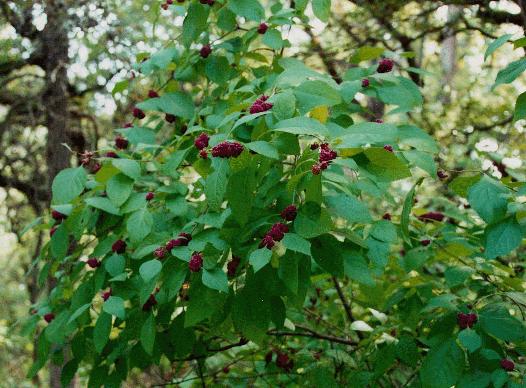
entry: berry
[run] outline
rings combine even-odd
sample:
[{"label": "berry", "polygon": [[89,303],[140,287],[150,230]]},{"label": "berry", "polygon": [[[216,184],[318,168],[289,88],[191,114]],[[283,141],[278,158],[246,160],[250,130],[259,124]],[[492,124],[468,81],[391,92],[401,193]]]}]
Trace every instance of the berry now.
[{"label": "berry", "polygon": [[406,255],[406,251],[403,249],[402,248],[399,252],[400,256],[405,256]]},{"label": "berry", "polygon": [[291,360],[287,354],[279,352],[277,355],[276,360],[276,365],[280,368],[288,372],[292,369],[293,365],[293,361]]},{"label": "berry", "polygon": [[199,156],[203,159],[207,159],[208,157],[208,153],[207,151],[203,149],[204,150],[200,150],[199,152]]},{"label": "berry", "polygon": [[164,3],[166,4],[162,4],[161,7],[163,10],[167,10],[168,8],[168,4]]},{"label": "berry", "polygon": [[264,95],[262,95],[253,103],[249,110],[250,114],[252,114],[264,112],[269,110],[273,107],[273,103],[267,103],[268,96]]},{"label": "berry", "polygon": [[173,249],[178,246],[187,246],[192,239],[192,236],[187,233],[183,232],[179,234],[179,238],[170,240],[166,245],[166,249],[167,251],[171,251]]},{"label": "berry", "polygon": [[425,247],[426,246],[428,246],[431,242],[431,240],[427,239],[421,241],[421,245]]},{"label": "berry", "polygon": [[321,170],[326,170],[328,167],[330,163],[330,161],[324,161],[319,163],[319,168],[320,166]]},{"label": "berry", "polygon": [[100,163],[97,162],[93,164],[90,169],[90,172],[93,174],[97,173],[101,168],[102,167]]},{"label": "berry", "polygon": [[153,200],[155,195],[153,192],[148,192],[145,197],[146,200],[149,201]]},{"label": "berry", "polygon": [[310,149],[313,150],[315,150],[319,148],[319,144],[315,142],[316,143],[312,143],[310,146]]},{"label": "berry", "polygon": [[64,214],[58,211],[54,210],[52,210],[51,215],[54,220],[58,221],[62,221],[62,220],[67,218],[68,217]]},{"label": "berry", "polygon": [[54,225],[50,230],[49,234],[51,238],[53,236],[57,229],[56,225],[55,227]]},{"label": "berry", "polygon": [[297,214],[297,209],[295,205],[288,205],[280,214],[280,215],[284,220],[288,221],[292,221],[296,218]]},{"label": "berry", "polygon": [[163,259],[165,256],[167,252],[167,251],[165,247],[158,247],[154,252],[154,256],[155,256],[160,259]]},{"label": "berry", "polygon": [[427,212],[427,213],[420,215],[419,218],[420,220],[425,222],[432,221],[436,221],[441,222],[445,218],[444,214],[443,214],[439,212]]},{"label": "berry", "polygon": [[206,133],[202,132],[195,140],[194,143],[195,147],[199,150],[201,150],[209,146],[209,137]]},{"label": "berry", "polygon": [[199,272],[202,267],[203,263],[203,261],[202,254],[199,252],[195,252],[192,256],[189,262],[189,267],[190,271],[195,272]]},{"label": "berry", "polygon": [[390,213],[385,213],[382,217],[382,219],[390,221],[391,220],[391,216]]},{"label": "berry", "polygon": [[275,244],[273,238],[269,235],[267,233],[261,241],[259,245],[259,249],[260,248],[266,247],[268,249],[272,249]]},{"label": "berry", "polygon": [[236,256],[233,256],[231,262],[230,260],[227,264],[227,274],[230,278],[231,277],[235,276],[238,267],[242,259]]},{"label": "berry", "polygon": [[134,107],[132,113],[132,114],[134,117],[140,119],[138,120],[145,118],[145,113],[140,109],[136,107]]},{"label": "berry", "polygon": [[377,72],[380,73],[386,73],[392,71],[394,63],[391,59],[387,58],[383,58],[385,59],[380,60],[377,68]]},{"label": "berry", "polygon": [[[148,95],[149,98],[155,98],[159,97],[159,94],[154,90],[149,90]],[[172,3],[168,3],[168,0],[167,3],[169,4],[170,4]],[[169,0],[171,1],[173,0]]]},{"label": "berry", "polygon": [[233,157],[237,157],[244,151],[244,146],[240,143],[236,142],[224,141],[212,148],[211,153],[212,151],[212,156],[217,157],[227,157],[225,158]]},{"label": "berry", "polygon": [[467,313],[469,314],[463,313],[458,313],[457,316],[457,322],[459,326],[461,329],[472,328],[477,321],[478,321],[478,316],[474,313]]},{"label": "berry", "polygon": [[[325,143],[320,146],[320,150],[319,161],[322,162],[329,162],[333,160],[337,157],[337,155],[336,151],[332,150],[327,143]],[[323,168],[321,169],[327,169],[325,168],[321,167]]]},{"label": "berry", "polygon": [[119,158],[118,154],[113,151],[108,151],[105,155],[106,157],[111,158]]},{"label": "berry", "polygon": [[226,367],[223,367],[222,371],[223,373],[228,374],[230,370],[228,366],[224,366]]},{"label": "berry", "polygon": [[375,119],[374,121],[375,123],[379,123],[380,124],[384,122],[382,119]]},{"label": "berry", "polygon": [[314,175],[319,175],[321,171],[321,169],[320,165],[316,163],[312,166],[311,170]]},{"label": "berry", "polygon": [[143,311],[150,311],[153,307],[153,306],[157,305],[158,302],[157,301],[154,294],[150,294],[149,298],[148,299],[144,304],[142,308]]},{"label": "berry", "polygon": [[107,301],[112,294],[112,290],[111,288],[107,291],[103,292],[101,296],[103,300],[103,301]]},{"label": "berry", "polygon": [[127,148],[129,143],[128,140],[123,137],[119,135],[115,139],[115,147],[118,149],[125,149]]},{"label": "berry", "polygon": [[182,125],[180,129],[181,134],[184,135],[186,132],[188,128],[187,125]]},{"label": "berry", "polygon": [[268,25],[265,23],[261,23],[258,28],[257,31],[260,34],[264,34],[266,33],[268,29]]},{"label": "berry", "polygon": [[172,114],[167,113],[165,116],[165,120],[169,123],[173,123],[176,119],[176,116]]},{"label": "berry", "polygon": [[202,58],[206,58],[211,54],[212,50],[211,46],[208,44],[206,45],[204,45],[200,50],[200,55]]},{"label": "berry", "polygon": [[269,351],[265,356],[265,360],[266,364],[270,364],[268,363],[272,362],[273,355],[273,351]]},{"label": "berry", "polygon": [[125,128],[129,128],[133,127],[133,124],[129,122],[127,123],[125,123],[123,127]]},{"label": "berry", "polygon": [[437,175],[439,179],[443,180],[448,178],[448,175],[443,171],[439,170],[438,172],[437,170]]},{"label": "berry", "polygon": [[188,233],[182,232],[178,234],[182,239],[184,243],[182,244],[186,246],[188,245],[188,244],[192,239],[192,235]]},{"label": "berry", "polygon": [[366,78],[362,80],[362,84],[361,84],[364,88],[369,86],[370,85],[370,81]]},{"label": "berry", "polygon": [[177,246],[181,246],[181,240],[177,239],[173,239],[167,242],[165,247],[168,252],[169,252]]},{"label": "berry", "polygon": [[383,149],[389,152],[393,152],[393,147],[390,145],[384,145]]},{"label": "berry", "polygon": [[506,359],[502,359],[500,362],[501,367],[506,371],[513,371],[515,367],[515,365],[512,360]]},{"label": "berry", "polygon": [[113,252],[121,254],[125,252],[126,248],[126,242],[120,239],[119,238],[112,246],[112,250]]},{"label": "berry", "polygon": [[55,317],[54,313],[48,313],[43,316],[43,317],[46,322],[49,323],[54,320]]},{"label": "berry", "polygon": [[94,268],[98,268],[101,264],[101,262],[96,258],[89,258],[86,262],[89,267]]},{"label": "berry", "polygon": [[267,234],[269,236],[275,241],[280,241],[284,238],[284,234],[288,232],[289,230],[288,226],[284,224],[280,223],[275,223]]},{"label": "berry", "polygon": [[166,0],[166,4],[171,5],[173,4],[173,0]]}]

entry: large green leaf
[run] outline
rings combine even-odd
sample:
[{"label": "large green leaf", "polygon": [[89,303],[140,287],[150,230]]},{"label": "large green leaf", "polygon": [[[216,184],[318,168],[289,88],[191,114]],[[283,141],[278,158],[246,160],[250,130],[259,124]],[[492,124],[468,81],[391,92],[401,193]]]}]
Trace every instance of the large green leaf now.
[{"label": "large green leaf", "polygon": [[184,45],[188,47],[195,41],[196,41],[200,34],[207,29],[208,24],[207,22],[209,11],[209,6],[200,4],[197,2],[193,2],[188,9],[187,15],[184,20],[183,24],[182,41]]},{"label": "large green leaf", "polygon": [[231,11],[240,16],[247,18],[248,20],[259,21],[263,19],[265,15],[265,12],[262,6],[258,0],[228,0],[228,7]]},{"label": "large green leaf", "polygon": [[502,84],[507,84],[512,82],[522,74],[526,69],[526,58],[522,58],[509,64],[506,68],[498,72],[495,83],[494,82],[493,89]]},{"label": "large green leaf", "polygon": [[172,92],[170,93],[166,93],[159,97],[146,100],[146,101],[137,104],[137,107],[146,111],[159,111],[177,116],[187,120],[189,120],[193,117],[195,108],[192,99],[188,94],[181,92]]},{"label": "large green leaf", "polygon": [[325,201],[331,214],[336,217],[341,217],[345,219],[350,223],[366,223],[371,221],[371,217],[367,206],[362,202],[353,196],[342,194],[330,196],[325,196]]},{"label": "large green leaf", "polygon": [[151,313],[142,326],[140,334],[140,338],[141,344],[143,348],[148,354],[152,354],[154,347],[156,334],[155,319],[154,315]]},{"label": "large green leaf", "polygon": [[505,34],[496,39],[488,45],[488,46],[484,55],[484,60],[485,60],[490,56],[500,47],[506,43],[513,35],[514,34]]},{"label": "large green leaf", "polygon": [[496,257],[505,255],[517,248],[518,248],[522,240],[522,236],[523,234],[520,226],[515,219],[509,218],[498,223],[488,226],[485,231],[485,256],[491,259]]},{"label": "large green leaf", "polygon": [[392,152],[387,151],[382,148],[368,148],[364,152],[370,162],[366,167],[370,172],[384,179],[392,181],[410,177],[411,173],[407,165]]},{"label": "large green leaf", "polygon": [[205,286],[210,288],[216,290],[226,293],[228,293],[228,281],[226,273],[222,270],[218,268],[213,268],[215,269],[209,270],[204,269],[202,275],[202,281]]},{"label": "large green leaf", "polygon": [[481,328],[487,333],[503,341],[520,341],[526,339],[526,327],[523,322],[510,315],[508,310],[504,305],[498,304],[492,304],[486,306],[479,311],[479,320]]},{"label": "large green leaf", "polygon": [[139,272],[144,281],[144,282],[148,283],[149,282],[157,276],[161,272],[162,268],[162,263],[158,260],[154,259],[143,263],[139,268]]},{"label": "large green leaf", "polygon": [[326,127],[318,121],[314,119],[305,117],[296,117],[289,119],[280,121],[273,127],[274,131],[286,132],[298,135],[325,136],[329,135]]},{"label": "large green leaf", "polygon": [[328,83],[320,80],[307,80],[294,90],[294,93],[298,102],[298,106],[301,114],[304,114],[308,112],[312,109],[319,106],[331,106],[339,104],[341,101],[340,93]]},{"label": "large green leaf", "polygon": [[225,196],[228,182],[227,178],[229,167],[228,160],[224,159],[220,159],[217,163],[216,167],[213,173],[209,175],[206,179],[205,186],[205,193],[209,206],[211,210],[219,210]]},{"label": "large green leaf", "polygon": [[490,224],[498,221],[505,216],[507,209],[507,200],[505,196],[508,192],[507,188],[498,182],[491,178],[485,176],[471,187],[468,192],[468,200],[473,209],[477,211],[477,212],[484,221]]},{"label": "large green leaf", "polygon": [[120,297],[115,296],[111,296],[104,302],[103,307],[103,311],[109,314],[116,316],[121,319],[125,320],[125,311],[124,300]]},{"label": "large green leaf", "polygon": [[453,338],[452,338],[435,347],[431,348],[423,363],[420,374],[422,385],[429,388],[449,388],[455,384],[461,376],[464,365],[464,356],[462,351],[458,346]]},{"label": "large green leaf", "polygon": [[153,218],[151,214],[147,208],[143,208],[134,212],[129,218],[127,222],[127,228],[128,234],[130,238],[133,242],[139,242],[145,238],[151,231],[153,226]]},{"label": "large green leaf", "polygon": [[117,174],[110,179],[107,183],[106,190],[108,197],[115,207],[120,207],[129,197],[132,191],[133,187],[133,180],[123,174]]},{"label": "large green leaf", "polygon": [[321,21],[326,22],[329,20],[331,4],[331,0],[314,0],[312,1],[312,5],[313,11],[315,16],[321,20]]},{"label": "large green leaf", "polygon": [[71,168],[65,169],[58,173],[54,179],[52,184],[53,204],[61,204],[68,203],[81,194],[84,189],[87,178],[87,174],[82,166],[77,168]]},{"label": "large green leaf", "polygon": [[119,210],[108,198],[102,197],[90,197],[92,198],[87,198],[85,201],[89,206],[102,210],[108,213],[116,215],[120,215],[120,211]]},{"label": "large green leaf", "polygon": [[109,339],[110,334],[112,325],[112,315],[102,311],[98,318],[93,331],[93,337],[95,349],[99,354],[101,353]]},{"label": "large green leaf", "polygon": [[312,256],[318,265],[331,274],[337,276],[341,276],[343,273],[343,261],[341,253],[341,243],[333,236],[329,234],[325,234],[316,238],[311,241],[311,246]]},{"label": "large green leaf", "polygon": [[139,178],[141,174],[141,170],[139,162],[131,159],[113,159],[112,162],[113,166],[120,170],[124,174],[129,177],[135,180]]}]

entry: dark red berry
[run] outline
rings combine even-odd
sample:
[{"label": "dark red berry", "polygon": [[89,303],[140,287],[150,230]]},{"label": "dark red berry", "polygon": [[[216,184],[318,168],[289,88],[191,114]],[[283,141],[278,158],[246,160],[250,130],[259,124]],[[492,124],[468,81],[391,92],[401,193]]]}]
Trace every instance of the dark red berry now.
[{"label": "dark red berry", "polygon": [[264,95],[262,95],[253,103],[249,110],[250,113],[252,114],[264,112],[269,110],[272,109],[273,105],[272,103],[267,103],[268,96]]},{"label": "dark red berry", "polygon": [[208,44],[206,45],[204,45],[200,50],[200,55],[202,58],[206,58],[211,54],[212,50],[211,46]]},{"label": "dark red berry", "polygon": [[381,217],[385,220],[391,221],[389,220],[391,220],[391,216],[390,213],[386,213]]},{"label": "dark red berry", "polygon": [[[337,157],[337,155],[336,151],[332,150],[327,143],[323,143],[320,147],[320,149],[319,162],[324,163],[322,162],[327,162],[327,168],[329,163]],[[326,167],[320,166],[322,169],[326,169]]]},{"label": "dark red berry", "polygon": [[443,180],[448,178],[448,175],[443,171],[439,170],[438,172],[437,170],[437,175],[439,179]]},{"label": "dark red berry", "polygon": [[154,256],[155,256],[160,259],[163,259],[165,256],[167,252],[167,251],[165,247],[158,247],[154,252]]},{"label": "dark red berry", "polygon": [[230,277],[232,277],[236,275],[237,269],[242,259],[236,256],[233,256],[231,262],[230,260],[227,264],[227,275]]},{"label": "dark red berry", "polygon": [[316,143],[312,143],[310,146],[310,149],[313,150],[315,150],[319,148],[319,144],[315,142]]},{"label": "dark red berry", "polygon": [[314,175],[319,175],[321,171],[321,168],[319,164],[317,163],[312,166],[311,170]]},{"label": "dark red berry", "polygon": [[168,4],[165,3],[161,5],[161,7],[163,10],[167,10],[168,8]]},{"label": "dark red berry", "polygon": [[421,242],[422,247],[423,246],[428,246],[431,242],[431,240],[427,239],[423,240]]},{"label": "dark red berry", "polygon": [[101,262],[96,258],[89,258],[86,262],[89,267],[94,268],[98,268],[101,264]]},{"label": "dark red berry", "polygon": [[126,248],[126,242],[122,240],[118,239],[112,246],[112,250],[113,252],[121,254],[125,252]]},{"label": "dark red berry", "polygon": [[275,223],[271,228],[267,234],[268,235],[275,241],[280,241],[284,238],[284,234],[288,232],[289,230],[288,226],[282,223]]},{"label": "dark red berry", "polygon": [[49,234],[51,238],[53,236],[57,229],[57,226],[53,226],[50,230]]},{"label": "dark red berry", "polygon": [[228,374],[230,370],[231,369],[227,366],[226,366],[222,368],[222,372],[226,374]]},{"label": "dark red berry", "polygon": [[362,80],[362,84],[361,84],[364,88],[369,86],[370,85],[370,81],[366,78]]},{"label": "dark red berry", "polygon": [[157,301],[154,294],[150,294],[149,298],[148,299],[144,304],[142,308],[143,311],[150,311],[153,307],[153,306],[157,305],[158,302]]},{"label": "dark red berry", "polygon": [[257,31],[260,34],[264,34],[266,33],[268,29],[268,25],[265,23],[261,23],[258,28]]},{"label": "dark red berry", "polygon": [[127,148],[129,144],[128,140],[123,137],[119,135],[115,139],[115,147],[118,149],[125,149]]},{"label": "dark red berry", "polygon": [[165,116],[165,120],[169,123],[173,123],[176,119],[176,116],[172,114],[168,114],[168,112]]},{"label": "dark red berry", "polygon": [[477,321],[478,321],[478,316],[474,313],[467,313],[469,314],[463,313],[458,313],[457,316],[457,322],[459,326],[461,329],[472,328]]},{"label": "dark red berry", "polygon": [[58,211],[54,210],[52,210],[51,215],[54,220],[58,221],[62,221],[62,220],[67,218],[68,217],[64,214]]},{"label": "dark red berry", "polygon": [[105,155],[106,157],[111,158],[119,158],[118,154],[113,151],[108,151]]},{"label": "dark red berry", "polygon": [[406,252],[404,249],[401,249],[399,252],[399,253],[401,256],[405,256]]},{"label": "dark red berry", "polygon": [[273,355],[273,351],[268,351],[270,352],[267,352],[265,356],[265,360],[266,364],[270,364],[268,363],[272,362]]},{"label": "dark red berry", "polygon": [[277,355],[276,360],[276,365],[280,368],[287,372],[289,372],[293,367],[293,362],[289,357],[287,354],[279,352]]},{"label": "dark red berry", "polygon": [[195,140],[194,143],[195,147],[199,150],[201,150],[209,146],[209,137],[206,133],[202,132]]},{"label": "dark red berry", "polygon": [[390,145],[384,145],[383,149],[384,147],[384,151],[385,150],[389,152],[393,152],[393,147]]},{"label": "dark red berry", "polygon": [[506,371],[513,371],[515,367],[515,366],[514,362],[508,359],[502,359],[500,362],[501,367]]},{"label": "dark red berry", "polygon": [[224,158],[237,157],[243,152],[244,146],[240,143],[236,142],[224,141],[212,148],[211,152],[213,157],[220,157]]},{"label": "dark red berry", "polygon": [[91,166],[90,171],[91,173],[96,174],[101,168],[102,167],[100,163],[97,162],[95,163]]},{"label": "dark red berry", "polygon": [[103,292],[101,296],[103,300],[103,301],[107,301],[112,294],[112,290],[111,288],[107,291]]},{"label": "dark red berry", "polygon": [[203,159],[207,159],[208,157],[208,152],[204,149],[199,151],[199,156]]},{"label": "dark red berry", "polygon": [[155,196],[156,195],[152,192],[148,192],[145,197],[146,200],[149,201],[153,200]]},{"label": "dark red berry", "polygon": [[384,122],[382,119],[375,119],[374,122],[379,123],[380,123],[380,124]]},{"label": "dark red berry", "polygon": [[166,4],[171,5],[173,4],[173,0],[166,0]]},{"label": "dark red berry", "polygon": [[[154,90],[149,90],[148,95],[149,98],[155,98],[159,97],[159,94]],[[171,4],[170,2],[169,4]],[[168,4],[168,1],[167,2]]]},{"label": "dark red berry", "polygon": [[201,270],[203,263],[203,258],[201,253],[199,252],[195,252],[191,257],[191,258],[189,262],[189,267],[190,271],[194,272],[198,272]]},{"label": "dark red berry", "polygon": [[443,214],[439,212],[428,212],[424,214],[423,214],[418,217],[421,221],[427,222],[432,221],[436,221],[441,222],[445,218],[444,214]]},{"label": "dark red berry", "polygon": [[392,71],[394,63],[391,59],[387,58],[385,58],[380,60],[377,68],[377,72],[380,73],[386,73]]},{"label": "dark red berry", "polygon": [[133,127],[133,124],[129,122],[124,124],[124,128],[129,128]]},{"label": "dark red berry", "polygon": [[280,214],[280,216],[287,221],[292,221],[296,218],[297,214],[297,209],[295,205],[288,205]]},{"label": "dark red berry", "polygon": [[188,244],[192,239],[192,235],[188,233],[184,232],[180,232],[182,233],[179,233],[179,237],[183,240],[183,245],[188,245]]},{"label": "dark red berry", "polygon": [[46,322],[49,323],[54,320],[55,317],[54,313],[48,313],[43,316],[43,317]]},{"label": "dark red berry", "polygon": [[145,117],[145,113],[140,109],[136,107],[134,107],[132,113],[132,114],[135,118],[142,119]]},{"label": "dark red berry", "polygon": [[275,244],[275,243],[273,239],[270,235],[265,235],[261,241],[259,245],[259,249],[260,248],[266,247],[268,249],[272,249]]}]

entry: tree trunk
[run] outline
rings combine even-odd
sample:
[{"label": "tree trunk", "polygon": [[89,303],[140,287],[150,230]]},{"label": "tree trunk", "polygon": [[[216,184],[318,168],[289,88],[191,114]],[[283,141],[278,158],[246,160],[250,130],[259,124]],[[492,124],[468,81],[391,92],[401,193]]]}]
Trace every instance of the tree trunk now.
[{"label": "tree trunk", "polygon": [[[48,132],[46,150],[46,156],[48,176],[48,187],[50,191],[52,182],[59,171],[69,166],[70,157],[68,149],[64,145],[67,141],[68,117],[68,94],[67,65],[69,61],[68,53],[67,20],[67,7],[64,0],[48,0],[45,4],[45,10],[47,17],[47,23],[40,36],[42,53],[45,60],[44,65],[46,85],[43,98],[44,108],[46,116],[45,122]],[[61,388],[61,365],[50,364],[50,388]],[[52,289],[55,285],[53,280],[48,280],[48,289]]]}]

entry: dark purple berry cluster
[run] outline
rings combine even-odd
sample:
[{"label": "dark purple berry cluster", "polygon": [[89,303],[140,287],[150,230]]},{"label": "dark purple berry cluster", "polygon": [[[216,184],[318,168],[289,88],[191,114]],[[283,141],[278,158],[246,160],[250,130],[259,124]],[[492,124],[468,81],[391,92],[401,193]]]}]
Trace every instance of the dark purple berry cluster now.
[{"label": "dark purple berry cluster", "polygon": [[274,246],[276,241],[280,241],[284,238],[284,234],[288,232],[289,230],[288,226],[282,223],[278,222],[273,225],[260,242],[259,247],[260,248],[266,247],[268,249],[272,249]]},{"label": "dark purple berry cluster", "polygon": [[461,312],[457,314],[457,322],[459,326],[461,329],[472,328],[478,320],[477,314],[473,313],[461,313]]},{"label": "dark purple berry cluster", "polygon": [[195,140],[194,143],[195,147],[199,150],[203,150],[204,148],[208,147],[209,143],[209,137],[206,133],[202,132]]},{"label": "dark purple berry cluster", "polygon": [[233,157],[237,157],[244,151],[244,147],[241,143],[228,141],[225,141],[218,144],[212,148],[211,152],[214,157],[228,158]]},{"label": "dark purple berry cluster", "polygon": [[380,73],[386,73],[392,71],[394,64],[393,60],[392,60],[388,58],[384,58],[380,60],[377,68],[377,72]]},{"label": "dark purple berry cluster", "polygon": [[227,275],[230,277],[234,277],[236,274],[238,268],[241,261],[241,258],[237,256],[233,256],[231,262],[230,260],[227,264]]},{"label": "dark purple berry cluster", "polygon": [[181,246],[188,246],[189,242],[193,239],[192,238],[191,234],[183,232],[179,234],[177,239],[173,239],[167,242],[165,247],[167,251],[170,251],[176,247]]},{"label": "dark purple berry cluster", "polygon": [[322,170],[326,170],[330,164],[332,160],[333,160],[337,157],[337,153],[329,147],[328,143],[324,143],[320,145],[320,152],[319,159],[318,163],[314,164],[311,169],[311,170],[314,175],[319,175]]},{"label": "dark purple berry cluster", "polygon": [[212,53],[212,49],[210,45],[208,43],[201,48],[199,53],[202,58],[206,58]]},{"label": "dark purple berry cluster", "polygon": [[263,95],[257,99],[252,105],[249,110],[250,114],[252,114],[264,112],[269,110],[273,107],[272,103],[265,102],[268,100],[268,96],[264,95]]},{"label": "dark purple berry cluster", "polygon": [[266,33],[268,29],[268,25],[264,22],[260,24],[257,30],[258,33],[260,34],[264,34]]},{"label": "dark purple berry cluster", "polygon": [[194,252],[192,255],[188,265],[189,269],[193,272],[198,272],[201,270],[203,263],[203,257],[201,252]]}]

